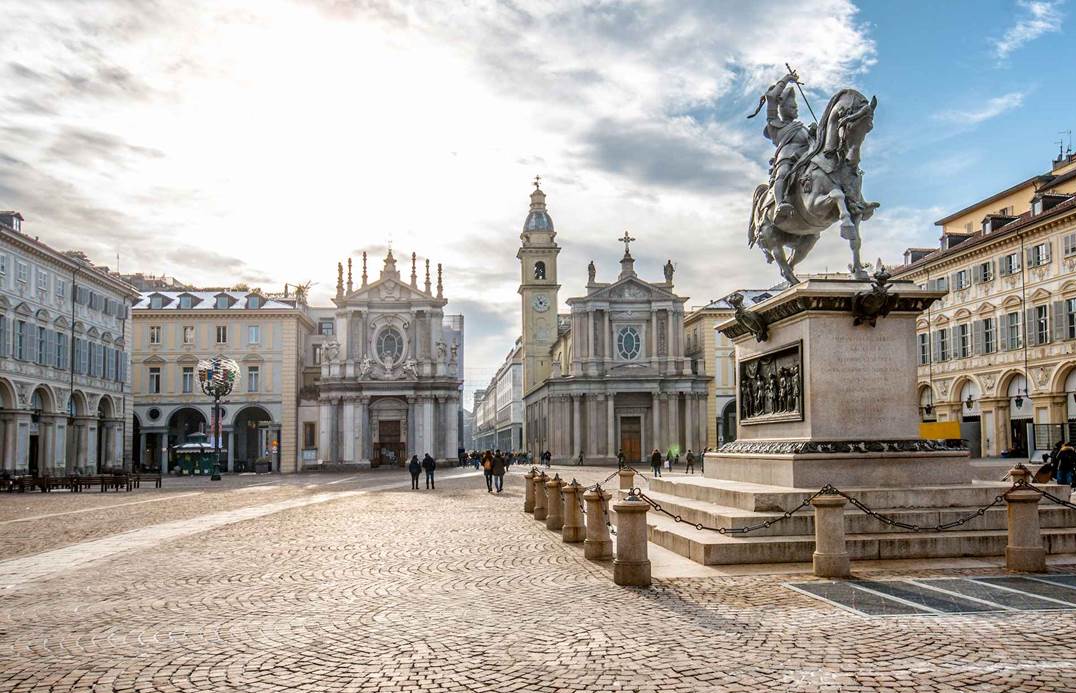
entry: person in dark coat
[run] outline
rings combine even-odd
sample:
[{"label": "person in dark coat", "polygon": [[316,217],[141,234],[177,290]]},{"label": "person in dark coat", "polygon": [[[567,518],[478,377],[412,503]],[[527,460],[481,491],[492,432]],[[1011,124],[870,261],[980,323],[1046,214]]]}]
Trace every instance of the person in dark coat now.
[{"label": "person in dark coat", "polygon": [[488,493],[493,493],[493,481],[492,477],[493,461],[494,457],[493,453],[488,450],[483,453],[481,464],[483,471]]},{"label": "person in dark coat", "polygon": [[1074,475],[1074,471],[1076,471],[1076,450],[1069,442],[1065,442],[1060,448],[1055,457],[1056,461],[1056,476],[1058,484],[1067,484],[1073,487]]},{"label": "person in dark coat", "polygon": [[693,451],[689,449],[686,456],[686,466],[685,473],[694,473],[695,455]]},{"label": "person in dark coat", "polygon": [[492,457],[492,466],[491,471],[495,489],[497,493],[502,492],[504,476],[507,469],[507,463],[504,455],[499,452]]},{"label": "person in dark coat", "polygon": [[623,469],[625,464],[626,457],[622,449],[617,452],[618,469]]},{"label": "person in dark coat", "polygon": [[423,466],[420,463],[417,455],[413,455],[409,464],[408,470],[411,476],[411,480],[412,484],[411,488],[415,490],[419,490],[419,476]]},{"label": "person in dark coat", "polygon": [[434,475],[436,468],[436,461],[431,457],[429,453],[426,453],[421,464],[422,469],[425,470],[426,490],[435,489]]},{"label": "person in dark coat", "polygon": [[661,477],[662,454],[656,447],[651,454],[651,465],[653,473],[655,477]]}]

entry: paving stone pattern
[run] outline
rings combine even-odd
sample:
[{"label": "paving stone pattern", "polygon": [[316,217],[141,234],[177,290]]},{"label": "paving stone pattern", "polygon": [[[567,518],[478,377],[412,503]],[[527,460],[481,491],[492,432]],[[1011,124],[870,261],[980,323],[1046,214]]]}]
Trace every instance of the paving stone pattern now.
[{"label": "paving stone pattern", "polygon": [[[263,504],[296,501],[276,511],[219,523],[207,531],[170,536],[58,572],[37,576],[0,592],[0,691],[160,692],[201,691],[416,691],[746,691],[1076,691],[1076,615],[1060,612],[1020,612],[931,617],[863,618],[783,587],[787,575],[660,580],[652,589],[622,589],[612,584],[608,567],[584,561],[581,546],[570,546],[522,512],[522,479],[512,475],[502,495],[487,494],[481,476],[439,481],[437,492],[410,491],[405,477],[386,490],[386,477],[376,473],[367,481],[326,485],[328,478],[291,482],[288,498],[267,497]],[[605,473],[597,470],[568,470],[589,483]],[[257,495],[236,482],[219,495]],[[0,525],[0,540],[20,528],[16,523]],[[162,523],[177,520],[154,508]],[[58,498],[57,509],[80,501]],[[204,516],[223,511],[207,506]]]}]

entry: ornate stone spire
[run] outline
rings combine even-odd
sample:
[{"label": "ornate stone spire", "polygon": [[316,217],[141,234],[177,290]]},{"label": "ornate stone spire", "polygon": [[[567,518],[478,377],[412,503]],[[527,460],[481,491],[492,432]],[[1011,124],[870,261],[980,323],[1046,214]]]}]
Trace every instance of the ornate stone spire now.
[{"label": "ornate stone spire", "polygon": [[634,259],[630,254],[630,243],[636,240],[625,230],[624,236],[618,239],[625,244],[625,252],[623,257],[620,262],[622,270],[618,279],[622,279],[631,276],[636,276],[634,269]]},{"label": "ornate stone spire", "polygon": [[417,271],[416,267],[417,257],[415,252],[413,252],[411,258],[411,279],[410,283],[412,287],[417,288]]},{"label": "ornate stone spire", "polygon": [[346,284],[347,293],[350,294],[353,290],[352,260],[350,256],[347,261],[347,286]]},{"label": "ornate stone spire", "polygon": [[553,222],[547,211],[545,202],[546,196],[540,187],[540,176],[536,176],[534,183],[535,189],[530,196],[530,209],[524,224],[523,232],[524,236],[530,232],[547,232],[552,234],[554,230]]},{"label": "ornate stone spire", "polygon": [[399,273],[396,266],[396,262],[390,246],[386,256],[381,274],[381,279],[391,278],[399,280]]},{"label": "ornate stone spire", "polygon": [[362,273],[361,277],[362,287],[366,287],[368,283],[367,266],[367,254],[365,250],[362,254]]},{"label": "ornate stone spire", "polygon": [[426,258],[425,265],[425,291],[428,295],[431,291],[430,260]]},{"label": "ornate stone spire", "polygon": [[436,298],[443,298],[442,270],[442,265],[438,262],[437,269],[437,291]]},{"label": "ornate stone spire", "polygon": [[343,273],[343,264],[338,261],[338,274],[336,291],[336,295],[338,299],[342,299],[344,294]]}]

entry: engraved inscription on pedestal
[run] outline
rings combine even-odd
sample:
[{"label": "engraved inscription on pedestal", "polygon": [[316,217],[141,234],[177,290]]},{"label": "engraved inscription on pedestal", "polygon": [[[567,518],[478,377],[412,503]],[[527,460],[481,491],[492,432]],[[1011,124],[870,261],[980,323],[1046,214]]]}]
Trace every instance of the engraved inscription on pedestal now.
[{"label": "engraved inscription on pedestal", "polygon": [[738,374],[741,424],[749,425],[803,420],[802,342],[797,343],[738,362]]}]

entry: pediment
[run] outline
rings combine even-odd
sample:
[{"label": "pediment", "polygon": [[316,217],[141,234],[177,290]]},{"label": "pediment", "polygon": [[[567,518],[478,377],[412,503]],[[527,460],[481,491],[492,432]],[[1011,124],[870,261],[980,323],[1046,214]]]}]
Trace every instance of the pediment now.
[{"label": "pediment", "polygon": [[1046,301],[1050,299],[1051,293],[1043,288],[1040,287],[1033,292],[1029,298],[1033,301]]},{"label": "pediment", "polygon": [[1009,296],[1003,301],[1002,306],[1007,309],[1011,309],[1019,307],[1021,304],[1021,299],[1015,296]]},{"label": "pediment", "polygon": [[988,302],[983,302],[978,308],[976,312],[980,315],[990,313],[995,311],[996,309],[994,305]]},{"label": "pediment", "polygon": [[162,365],[166,363],[164,359],[158,355],[152,355],[142,360],[142,363],[148,365]]},{"label": "pediment", "polygon": [[386,302],[406,302],[429,299],[429,295],[405,282],[391,278],[385,278],[374,282],[363,288],[356,289],[345,297],[345,302],[359,301]]},{"label": "pediment", "polygon": [[657,287],[635,277],[628,277],[588,294],[587,299],[599,299],[629,301],[666,300],[677,296],[662,288]]}]

